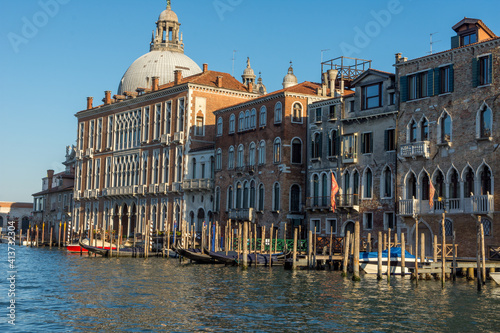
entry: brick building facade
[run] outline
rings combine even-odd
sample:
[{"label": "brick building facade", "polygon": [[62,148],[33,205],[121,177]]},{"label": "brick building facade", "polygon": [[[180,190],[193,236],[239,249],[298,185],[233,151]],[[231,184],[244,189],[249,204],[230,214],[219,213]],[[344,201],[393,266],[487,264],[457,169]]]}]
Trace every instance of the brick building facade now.
[{"label": "brick building facade", "polygon": [[[500,104],[498,100],[500,71],[500,39],[479,20],[465,18],[452,28],[458,33],[452,39],[452,49],[412,60],[396,55],[397,78],[401,103],[397,130],[398,136],[398,162],[397,193],[399,208],[399,219],[398,230],[407,233],[412,245],[414,241],[415,219],[419,220],[419,232],[424,234],[426,241],[426,255],[432,254],[433,235],[441,235],[442,213],[446,212],[445,229],[448,244],[455,230],[459,256],[471,257],[475,255],[476,243],[476,222],[480,216],[484,225],[486,246],[499,244],[500,234],[496,225],[499,216],[494,207],[499,207],[499,196],[495,194],[494,179],[499,177],[498,159],[499,132],[496,126]],[[431,197],[431,181],[436,195]]]}]

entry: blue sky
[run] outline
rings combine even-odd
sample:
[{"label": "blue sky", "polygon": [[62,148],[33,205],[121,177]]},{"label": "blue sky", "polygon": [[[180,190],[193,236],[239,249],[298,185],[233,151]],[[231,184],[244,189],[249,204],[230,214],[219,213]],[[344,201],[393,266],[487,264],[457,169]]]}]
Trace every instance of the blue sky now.
[{"label": "blue sky", "polygon": [[[86,96],[93,96],[96,105],[103,98],[105,89],[115,93],[122,75],[134,60],[149,51],[149,43],[157,18],[166,5],[165,0],[85,0],[35,0],[3,1],[0,16],[0,129],[0,201],[32,202],[31,194],[39,191],[47,169],[62,171],[66,145],[75,144],[77,123],[74,114],[86,107]],[[292,60],[298,81],[320,81],[321,49],[325,61],[342,55],[373,60],[372,67],[393,72],[394,53],[401,52],[410,59],[426,55],[430,48],[428,35],[434,32],[434,52],[450,48],[450,38],[454,33],[451,27],[465,16],[482,19],[491,30],[500,35],[500,4],[497,0],[472,2],[463,0],[448,1],[406,0],[358,0],[345,1],[329,0],[172,0],[172,8],[177,14],[182,25],[186,54],[199,64],[208,63],[209,69],[232,73],[232,51],[236,49],[234,77],[240,79],[248,56],[256,73],[260,72],[269,91],[280,89],[282,80]]]}]

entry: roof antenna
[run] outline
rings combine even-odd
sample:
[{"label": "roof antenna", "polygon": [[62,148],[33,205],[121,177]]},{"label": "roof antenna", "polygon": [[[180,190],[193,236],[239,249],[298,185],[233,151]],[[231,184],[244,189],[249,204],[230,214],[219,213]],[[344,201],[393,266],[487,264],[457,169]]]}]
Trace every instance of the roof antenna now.
[{"label": "roof antenna", "polygon": [[234,72],[235,60],[235,56],[236,52],[238,52],[237,50],[233,50],[232,65],[232,75],[234,78]]},{"label": "roof antenna", "polygon": [[433,44],[440,42],[442,41],[438,40],[440,41],[433,41],[433,35],[437,34],[439,32],[434,32],[436,33],[431,33],[430,36],[430,50],[429,54],[433,54]]}]

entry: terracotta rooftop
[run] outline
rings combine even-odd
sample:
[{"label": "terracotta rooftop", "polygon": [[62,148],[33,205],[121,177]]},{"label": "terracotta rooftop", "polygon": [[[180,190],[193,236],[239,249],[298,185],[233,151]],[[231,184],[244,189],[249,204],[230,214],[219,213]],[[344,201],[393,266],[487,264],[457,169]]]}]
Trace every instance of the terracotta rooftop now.
[{"label": "terracotta rooftop", "polygon": [[[197,84],[215,87],[217,87],[217,78],[222,76],[222,86],[221,88],[233,90],[238,90],[248,92],[248,88],[229,74],[227,73],[212,71],[207,71],[199,74],[193,75],[188,77],[182,78],[180,84],[192,83]],[[168,88],[175,86],[175,82],[170,82],[170,83],[163,85],[159,87],[160,90]]]}]

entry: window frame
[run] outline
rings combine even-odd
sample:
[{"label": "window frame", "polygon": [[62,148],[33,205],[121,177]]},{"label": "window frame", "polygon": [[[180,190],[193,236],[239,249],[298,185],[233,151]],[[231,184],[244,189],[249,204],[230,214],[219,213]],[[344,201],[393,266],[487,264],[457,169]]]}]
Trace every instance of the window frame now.
[{"label": "window frame", "polygon": [[[382,87],[383,89],[383,84],[382,82],[378,82],[376,83],[370,84],[362,87],[362,94],[361,98],[362,104],[362,110],[368,110],[378,108],[383,106],[383,98],[382,94],[383,92]],[[376,90],[378,90],[376,95],[368,95],[368,89],[376,86],[378,89]],[[374,106],[369,106],[370,101],[376,99],[376,105]]]}]

